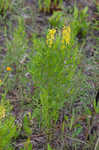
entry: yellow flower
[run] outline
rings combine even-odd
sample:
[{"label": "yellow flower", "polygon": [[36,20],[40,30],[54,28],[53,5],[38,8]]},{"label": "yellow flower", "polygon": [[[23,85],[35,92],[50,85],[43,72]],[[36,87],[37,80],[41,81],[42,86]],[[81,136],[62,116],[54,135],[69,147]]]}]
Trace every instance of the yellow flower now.
[{"label": "yellow flower", "polygon": [[49,47],[51,47],[53,43],[54,38],[56,31],[56,29],[53,29],[49,30],[49,31],[47,35],[47,39],[46,42]]},{"label": "yellow flower", "polygon": [[2,80],[0,80],[0,83],[2,83]]},{"label": "yellow flower", "polygon": [[11,71],[12,70],[11,67],[7,67],[6,69],[7,71]]},{"label": "yellow flower", "polygon": [[70,26],[67,26],[67,30],[70,34],[71,31]]},{"label": "yellow flower", "polygon": [[0,119],[4,118],[5,116],[5,112],[6,112],[4,107],[1,105],[0,106]]},{"label": "yellow flower", "polygon": [[65,44],[69,44],[70,42],[70,33],[71,31],[70,26],[65,27],[65,25],[62,30],[62,42],[61,40],[62,44],[62,46],[63,48]]}]

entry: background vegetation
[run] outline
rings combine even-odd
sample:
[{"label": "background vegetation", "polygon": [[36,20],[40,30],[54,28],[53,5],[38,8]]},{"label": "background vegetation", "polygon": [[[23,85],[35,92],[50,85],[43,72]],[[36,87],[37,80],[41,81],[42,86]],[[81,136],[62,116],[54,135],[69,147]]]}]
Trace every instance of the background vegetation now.
[{"label": "background vegetation", "polygon": [[37,1],[33,0],[29,1],[21,0],[23,1],[11,0],[0,0],[0,25],[1,23],[0,32],[0,75],[0,150],[42,150],[40,149],[48,150],[89,150],[98,150],[99,142],[99,107],[98,98],[96,99],[96,95],[99,90],[99,82],[98,78],[99,74],[99,62],[98,57],[99,51],[98,47],[99,39],[98,35],[99,29],[99,23],[98,19],[99,15],[99,4],[97,0],[92,2],[92,6],[94,6],[95,11],[93,10],[90,14],[90,6],[83,7],[84,1],[80,3],[62,0],[39,0]]}]

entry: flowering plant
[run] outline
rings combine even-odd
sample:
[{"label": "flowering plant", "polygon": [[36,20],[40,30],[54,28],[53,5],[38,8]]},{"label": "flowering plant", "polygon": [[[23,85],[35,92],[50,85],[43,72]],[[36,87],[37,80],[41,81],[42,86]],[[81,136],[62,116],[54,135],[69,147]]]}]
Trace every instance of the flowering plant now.
[{"label": "flowering plant", "polygon": [[34,37],[33,42],[33,50],[31,55],[30,56],[30,61],[28,65],[28,69],[32,76],[34,84],[38,87],[40,91],[39,91],[37,95],[39,96],[42,116],[41,115],[43,125],[49,127],[51,123],[51,119],[52,120],[56,122],[58,118],[58,110],[62,107],[64,103],[68,98],[68,96],[72,93],[74,88],[73,85],[73,79],[76,73],[77,66],[79,58],[78,51],[78,46],[75,42],[74,36],[72,35],[73,33],[70,26],[64,26],[60,32],[60,30],[52,29],[48,30],[48,32],[46,36],[46,39],[41,38],[41,39]]}]

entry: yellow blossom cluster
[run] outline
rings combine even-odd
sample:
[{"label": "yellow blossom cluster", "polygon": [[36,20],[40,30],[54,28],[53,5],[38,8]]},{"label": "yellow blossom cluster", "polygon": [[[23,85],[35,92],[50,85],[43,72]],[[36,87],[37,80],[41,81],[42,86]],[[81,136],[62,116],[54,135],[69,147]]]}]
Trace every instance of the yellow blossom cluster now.
[{"label": "yellow blossom cluster", "polygon": [[52,46],[54,39],[54,38],[56,31],[56,29],[53,29],[49,30],[49,31],[47,35],[47,39],[46,42],[49,47],[53,47]]},{"label": "yellow blossom cluster", "polygon": [[70,35],[71,31],[70,26],[66,26],[68,27],[64,26],[62,30],[62,46],[65,47],[65,44],[69,44],[70,42]]},{"label": "yellow blossom cluster", "polygon": [[5,117],[5,113],[6,113],[5,109],[1,104],[0,107],[0,120]]}]

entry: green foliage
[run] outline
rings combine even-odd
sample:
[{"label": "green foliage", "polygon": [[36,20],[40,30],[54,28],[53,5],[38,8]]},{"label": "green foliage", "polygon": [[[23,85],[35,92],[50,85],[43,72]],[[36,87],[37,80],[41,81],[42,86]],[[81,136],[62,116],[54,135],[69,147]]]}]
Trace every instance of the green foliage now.
[{"label": "green foliage", "polygon": [[51,146],[50,145],[49,143],[48,146],[47,150],[52,150]]},{"label": "green foliage", "polygon": [[[2,72],[4,72],[5,68],[8,66],[12,68],[12,72],[16,73],[13,75],[12,76],[11,71],[9,74],[7,80],[5,80],[5,84],[6,84],[8,89],[14,88],[13,87],[17,84],[18,84],[19,79],[21,81],[19,78],[21,78],[23,81],[22,75],[24,75],[24,62],[26,58],[27,57],[26,52],[28,46],[27,45],[26,35],[24,26],[24,22],[22,18],[19,18],[18,21],[18,25],[15,29],[11,37],[10,35],[10,38],[12,39],[6,39],[6,47],[7,51],[5,57],[5,58],[2,63]],[[10,30],[12,34],[12,28],[10,25]],[[5,35],[7,33],[6,29],[5,31]],[[19,77],[19,73],[20,71],[20,75]],[[17,80],[17,82],[14,81]]]},{"label": "green foliage", "polygon": [[30,142],[30,138],[28,138],[26,142],[24,144],[24,148],[19,149],[21,150],[32,150],[32,144]]},{"label": "green foliage", "polygon": [[[9,66],[13,64],[16,64],[16,66],[20,66],[20,62],[23,57],[24,53],[25,54],[27,47],[26,32],[25,34],[24,22],[22,18],[19,18],[18,21],[18,25],[15,29],[10,40],[8,38],[6,41],[6,46],[7,50],[6,57],[4,63],[8,65]],[[10,32],[12,29],[12,27],[9,28],[11,29]],[[7,32],[6,30],[5,32]]]},{"label": "green foliage", "polygon": [[99,114],[99,101],[97,105],[96,104],[96,100],[94,100],[93,107],[94,105],[94,109],[97,114]]},{"label": "green foliage", "polygon": [[[88,7],[86,7],[82,10],[79,12],[78,8],[75,6],[74,8],[74,12],[73,16],[74,18],[72,24],[73,29],[75,27],[74,31],[76,35],[79,34],[81,34],[82,37],[85,37],[88,31],[89,24],[90,24],[87,20],[88,15],[87,11],[88,13]],[[73,25],[76,24],[76,26]]]},{"label": "green foliage", "polygon": [[76,71],[78,62],[79,62],[78,46],[77,42],[75,45],[75,41],[74,30],[73,31],[71,27],[71,36],[70,43],[65,45],[62,45],[61,40],[62,40],[61,33],[60,35],[61,31],[57,31],[52,47],[49,47],[46,42],[47,42],[45,38],[38,39],[38,38],[34,36],[33,41],[33,45],[32,52],[30,55],[30,61],[28,65],[28,71],[31,73],[33,81],[35,86],[39,87],[39,92],[37,93],[37,97],[39,97],[40,103],[41,104],[38,104],[39,109],[41,106],[41,119],[42,125],[48,128],[51,126],[52,122],[56,122],[58,118],[58,112],[62,107],[65,101],[67,101],[69,96],[71,95],[74,89],[73,84],[75,76],[76,75],[77,77],[77,73]]},{"label": "green foliage", "polygon": [[7,101],[3,98],[0,103],[0,105],[2,105],[4,107],[5,111],[5,117],[1,119],[0,120],[0,149],[4,149],[2,150],[6,149],[9,150],[13,150],[12,143],[12,139],[14,142],[13,138],[14,140],[18,135],[19,134],[17,126],[15,124],[15,117],[11,114],[10,110],[11,112],[11,107],[8,101]]},{"label": "green foliage", "polygon": [[44,8],[45,11],[49,11],[49,10],[51,6],[51,5],[55,5],[53,6],[57,5],[57,1],[58,2],[58,6],[62,4],[63,0],[58,0],[60,1],[56,0],[52,0],[54,1],[52,3],[51,0],[39,0],[38,3],[40,9]]},{"label": "green foliage", "polygon": [[6,16],[7,10],[11,8],[11,0],[0,0],[0,16],[1,14],[4,18]]},{"label": "green foliage", "polygon": [[63,12],[57,11],[53,13],[53,14],[49,19],[49,23],[54,27],[62,27],[63,26],[65,21],[65,17],[63,16]]},{"label": "green foliage", "polygon": [[4,121],[1,122],[0,120],[0,148],[2,149],[6,149],[4,148],[11,150],[10,147],[11,149],[11,142],[14,136],[15,137],[17,133],[16,129],[17,131],[15,124],[14,125],[15,118],[13,116],[9,116],[7,120],[6,118]]},{"label": "green foliage", "polygon": [[75,130],[72,135],[72,137],[76,137],[82,132],[83,128],[79,126],[78,128],[75,128]]},{"label": "green foliage", "polygon": [[31,135],[32,133],[32,131],[30,127],[30,116],[29,118],[26,114],[23,119],[23,128],[26,135]]}]

